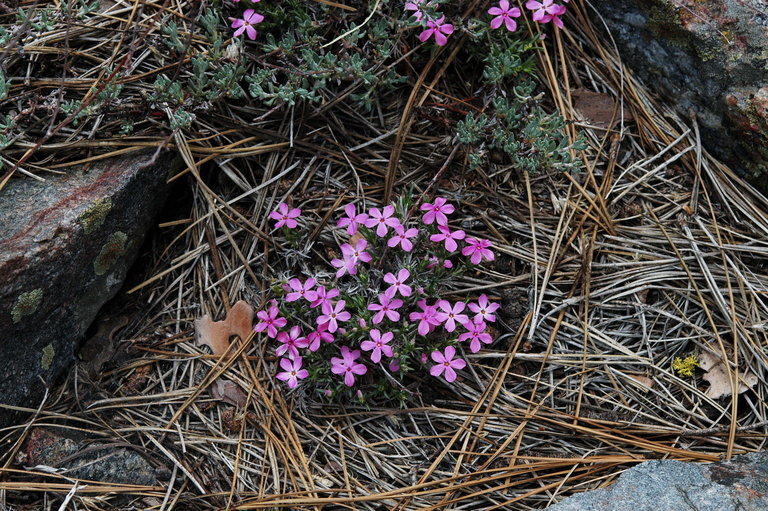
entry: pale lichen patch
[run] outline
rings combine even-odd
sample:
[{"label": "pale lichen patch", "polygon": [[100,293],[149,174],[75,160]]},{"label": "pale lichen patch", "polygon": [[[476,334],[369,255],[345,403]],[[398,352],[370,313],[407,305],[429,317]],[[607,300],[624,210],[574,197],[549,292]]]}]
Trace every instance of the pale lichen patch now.
[{"label": "pale lichen patch", "polygon": [[55,355],[55,350],[52,343],[50,343],[44,347],[42,351],[41,366],[44,370],[48,370],[51,366]]},{"label": "pale lichen patch", "polygon": [[18,297],[16,303],[11,311],[13,322],[18,323],[21,319],[34,313],[37,309],[42,299],[43,295],[42,289],[39,288],[23,293]]},{"label": "pale lichen patch", "polygon": [[86,234],[90,234],[98,229],[103,224],[106,217],[113,205],[111,198],[107,197],[108,198],[95,199],[88,209],[81,214],[80,219]]},{"label": "pale lichen patch", "polygon": [[94,270],[97,275],[104,275],[117,261],[121,257],[125,251],[125,246],[127,239],[127,235],[121,231],[117,231],[111,235],[107,242],[102,247],[100,252],[94,261]]}]

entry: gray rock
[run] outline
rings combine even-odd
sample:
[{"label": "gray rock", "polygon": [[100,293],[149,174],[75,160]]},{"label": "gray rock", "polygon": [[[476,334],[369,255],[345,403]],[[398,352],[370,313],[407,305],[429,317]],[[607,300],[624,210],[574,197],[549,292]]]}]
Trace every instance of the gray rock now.
[{"label": "gray rock", "polygon": [[762,452],[739,456],[730,461],[711,464],[698,464],[669,460],[645,462],[625,471],[611,487],[588,492],[568,498],[556,505],[549,507],[547,511],[656,511],[665,510],[718,511],[765,511],[768,507],[768,453]]},{"label": "gray rock", "polygon": [[77,342],[81,339],[102,305],[116,294],[166,196],[166,181],[173,164],[173,155],[167,152],[159,154],[153,162],[154,150],[99,162],[88,168],[70,168],[62,176],[48,176],[44,183],[24,178],[13,180],[0,192],[0,362],[0,428],[14,420],[14,414],[2,404],[36,408],[46,388],[73,365]]},{"label": "gray rock", "polygon": [[44,428],[36,428],[31,431],[24,450],[24,466],[41,470],[55,469],[57,473],[74,478],[111,483],[143,485],[149,486],[156,485],[158,481],[158,472],[140,453],[141,448],[134,448],[117,443],[93,442],[79,436],[75,433]]},{"label": "gray rock", "polygon": [[606,0],[594,3],[597,8],[593,13],[597,26],[603,26],[596,13],[605,20],[626,64],[668,104],[674,105],[685,116],[691,111],[696,113],[704,144],[708,150],[726,162],[764,191],[768,191],[768,7],[765,0],[703,0],[697,1],[675,0]]}]

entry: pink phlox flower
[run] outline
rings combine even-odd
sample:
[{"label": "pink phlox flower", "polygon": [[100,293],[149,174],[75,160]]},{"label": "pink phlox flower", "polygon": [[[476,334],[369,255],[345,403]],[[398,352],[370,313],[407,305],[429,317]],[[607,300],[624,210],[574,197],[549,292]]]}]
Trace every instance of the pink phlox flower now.
[{"label": "pink phlox flower", "polygon": [[347,227],[347,233],[351,236],[357,233],[358,228],[358,224],[365,224],[365,222],[368,218],[368,215],[364,213],[357,214],[355,205],[351,203],[346,205],[344,210],[347,216],[340,219],[337,223],[337,227]]},{"label": "pink phlox flower", "polygon": [[377,236],[382,237],[386,236],[389,227],[394,227],[401,224],[400,220],[396,217],[393,216],[395,212],[395,207],[392,205],[388,205],[381,211],[377,208],[373,208],[369,210],[369,217],[365,223],[366,227],[371,228],[376,227],[376,232]]},{"label": "pink phlox flower", "polygon": [[384,282],[392,285],[384,292],[388,297],[393,297],[399,292],[404,297],[409,297],[412,293],[412,288],[404,283],[410,276],[410,272],[406,269],[401,269],[396,276],[392,273],[387,273],[384,277]]},{"label": "pink phlox flower", "polygon": [[339,300],[334,306],[329,303],[323,304],[322,309],[323,314],[316,319],[318,325],[328,323],[328,332],[332,333],[336,332],[339,328],[338,322],[348,321],[351,317],[350,313],[344,310],[345,304],[345,300]]},{"label": "pink phlox flower", "polygon": [[490,303],[487,296],[485,294],[481,294],[478,299],[478,303],[469,303],[468,307],[471,311],[476,313],[473,319],[474,322],[481,321],[495,322],[496,318],[494,312],[500,308],[500,304],[496,303]]},{"label": "pink phlox flower", "polygon": [[334,357],[331,358],[331,371],[335,374],[339,375],[344,374],[344,381],[346,385],[350,387],[354,385],[354,375],[362,375],[367,372],[367,368],[364,364],[356,363],[355,360],[360,357],[360,351],[358,350],[351,351],[347,346],[343,346],[341,349],[342,358]]},{"label": "pink phlox flower", "polygon": [[418,37],[420,41],[425,42],[433,35],[434,35],[436,43],[440,46],[446,45],[447,39],[446,35],[452,34],[454,30],[454,26],[449,23],[445,23],[445,16],[443,16],[437,20],[427,19],[427,27]]},{"label": "pink phlox flower", "polygon": [[436,305],[428,306],[425,299],[417,301],[417,305],[423,310],[420,312],[414,312],[410,313],[409,317],[412,322],[419,322],[417,329],[420,335],[425,336],[434,330],[436,326],[441,324],[441,321],[437,319],[437,309]]},{"label": "pink phlox flower", "polygon": [[490,241],[486,239],[476,239],[468,236],[464,242],[468,245],[462,249],[462,255],[466,256],[470,256],[470,261],[474,264],[479,264],[482,260],[484,258],[489,261],[493,261],[495,256],[491,250],[488,248],[492,246]]},{"label": "pink phlox flower", "polygon": [[[541,2],[534,0],[528,0],[526,3],[526,8],[530,10],[534,11],[532,18],[535,21],[543,24],[551,21],[560,28],[563,28],[563,24],[559,17],[565,13],[567,9],[565,6],[555,3],[554,0],[544,0]],[[563,0],[567,2],[569,0]]]},{"label": "pink phlox flower", "polygon": [[288,293],[284,299],[288,302],[296,301],[303,297],[308,301],[312,302],[317,299],[317,291],[311,289],[318,283],[312,278],[307,279],[303,285],[298,278],[294,278],[289,281],[289,285],[293,292]]},{"label": "pink phlox flower", "polygon": [[378,296],[380,304],[369,304],[367,308],[372,311],[378,311],[374,316],[372,321],[375,325],[381,322],[385,316],[392,321],[399,321],[401,315],[394,309],[397,309],[403,305],[403,301],[399,299],[394,299],[384,293]]},{"label": "pink phlox flower", "polygon": [[286,203],[282,203],[278,206],[277,210],[270,213],[269,217],[277,221],[274,227],[279,228],[284,225],[292,229],[298,226],[298,222],[294,219],[301,215],[301,210],[298,208],[289,209],[289,207]]},{"label": "pink phlox flower", "polygon": [[317,329],[307,335],[307,342],[309,343],[308,347],[311,352],[315,352],[320,348],[321,341],[325,341],[327,343],[332,343],[335,339],[333,335],[327,331],[329,326],[327,323],[319,324]]},{"label": "pink phlox flower", "polygon": [[438,227],[440,233],[429,236],[431,241],[436,242],[444,241],[446,250],[453,252],[459,248],[456,240],[464,239],[466,235],[463,230],[450,231],[449,227],[440,224]]},{"label": "pink phlox flower", "polygon": [[381,359],[382,353],[388,357],[393,357],[394,351],[392,347],[386,344],[393,340],[394,334],[390,332],[381,333],[378,329],[372,329],[370,332],[370,340],[363,341],[361,344],[361,348],[365,351],[372,351],[371,355],[371,359],[374,363],[378,363]]},{"label": "pink phlox flower", "polygon": [[455,207],[447,202],[446,198],[440,197],[436,197],[434,203],[425,203],[420,206],[421,210],[427,212],[422,216],[422,220],[425,224],[429,225],[436,221],[437,221],[437,225],[447,225],[448,220],[446,215],[455,212]]},{"label": "pink phlox flower", "polygon": [[482,345],[481,343],[488,344],[492,343],[493,340],[490,334],[485,332],[486,324],[482,321],[468,321],[462,324],[469,331],[458,336],[459,343],[470,339],[470,351],[473,353],[477,353],[480,349]]},{"label": "pink phlox flower", "polygon": [[517,26],[516,22],[512,18],[520,17],[521,13],[520,9],[516,7],[510,8],[508,0],[501,0],[498,7],[492,7],[487,12],[495,17],[491,21],[490,25],[492,29],[497,29],[504,23],[508,31],[512,32],[516,30]]},{"label": "pink phlox flower", "polygon": [[417,22],[421,22],[425,15],[424,11],[424,7],[434,5],[433,2],[427,2],[424,0],[414,0],[412,1],[406,2],[405,7],[406,11],[414,11],[413,15]]},{"label": "pink phlox flower", "polygon": [[466,305],[464,302],[456,302],[453,306],[446,300],[440,300],[436,303],[439,309],[436,314],[436,319],[442,323],[445,323],[444,326],[447,332],[453,332],[456,328],[456,323],[462,324],[469,321],[469,319],[467,315],[460,313],[465,309]]},{"label": "pink phlox flower", "polygon": [[430,374],[433,376],[438,377],[445,372],[444,376],[447,382],[451,383],[457,378],[456,370],[461,370],[466,366],[466,362],[462,359],[454,359],[457,350],[452,346],[447,346],[442,354],[440,351],[432,351],[431,356],[432,360],[437,364],[430,369]]},{"label": "pink phlox flower", "polygon": [[315,289],[316,295],[316,299],[310,303],[310,307],[314,308],[318,306],[321,306],[326,303],[330,304],[330,299],[339,296],[339,289],[335,288],[328,290],[323,286],[319,286]]},{"label": "pink phlox flower", "polygon": [[390,372],[398,372],[401,368],[399,359],[395,359],[389,362],[388,368]]},{"label": "pink phlox flower", "polygon": [[413,243],[408,239],[418,236],[418,229],[414,228],[410,228],[406,230],[404,226],[400,225],[394,225],[395,235],[388,240],[387,245],[390,247],[396,247],[399,243],[404,251],[409,252],[413,249]]},{"label": "pink phlox flower", "polygon": [[301,330],[299,326],[293,326],[288,333],[284,332],[279,332],[277,336],[277,340],[282,343],[276,350],[276,354],[278,357],[283,356],[287,353],[289,358],[295,358],[299,356],[298,348],[306,348],[309,344],[306,338],[301,336]]},{"label": "pink phlox flower", "polygon": [[367,241],[364,239],[359,239],[356,243],[355,247],[345,243],[340,248],[342,252],[343,260],[337,259],[332,259],[331,264],[338,269],[336,273],[337,279],[348,272],[351,276],[357,274],[357,265],[359,261],[365,262],[369,262],[373,259],[369,253],[364,251],[367,246]]},{"label": "pink phlox flower", "polygon": [[280,359],[280,366],[284,371],[277,374],[276,378],[287,383],[289,388],[295,388],[298,384],[298,380],[301,379],[307,378],[309,374],[307,370],[302,368],[303,362],[301,357],[298,356],[292,359],[286,358]]},{"label": "pink phlox flower", "polygon": [[268,311],[261,311],[257,312],[257,318],[261,320],[254,326],[254,330],[257,332],[267,331],[267,336],[274,339],[277,335],[277,329],[284,327],[287,323],[287,319],[279,316],[279,310],[276,305],[272,305]]},{"label": "pink phlox flower", "polygon": [[255,12],[253,9],[246,9],[243,14],[243,18],[236,19],[234,18],[229,18],[232,22],[231,27],[237,29],[232,36],[237,37],[245,31],[249,39],[254,40],[257,35],[257,30],[252,26],[260,23],[264,20],[264,16]]}]

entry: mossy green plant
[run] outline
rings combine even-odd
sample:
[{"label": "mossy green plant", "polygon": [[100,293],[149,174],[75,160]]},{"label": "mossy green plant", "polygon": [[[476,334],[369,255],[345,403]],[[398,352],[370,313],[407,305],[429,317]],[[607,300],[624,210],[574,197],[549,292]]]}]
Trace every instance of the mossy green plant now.
[{"label": "mossy green plant", "polygon": [[687,377],[689,378],[694,376],[695,370],[699,365],[698,357],[694,354],[684,357],[675,357],[675,358],[672,364],[672,369],[680,376]]},{"label": "mossy green plant", "polygon": [[11,311],[13,322],[18,323],[21,319],[34,313],[37,309],[42,299],[43,295],[42,289],[39,288],[23,293],[18,297],[16,303]]},{"label": "mossy green plant", "polygon": [[111,268],[124,253],[127,239],[127,235],[120,231],[114,232],[103,246],[100,252],[94,261],[94,268],[96,275],[103,275]]},{"label": "mossy green plant", "polygon": [[50,343],[44,347],[42,351],[41,366],[44,370],[48,370],[51,366],[55,355],[55,349],[52,343]]},{"label": "mossy green plant", "polygon": [[80,215],[80,220],[86,234],[90,234],[94,232],[103,225],[106,217],[113,205],[111,197],[95,199],[90,206]]}]

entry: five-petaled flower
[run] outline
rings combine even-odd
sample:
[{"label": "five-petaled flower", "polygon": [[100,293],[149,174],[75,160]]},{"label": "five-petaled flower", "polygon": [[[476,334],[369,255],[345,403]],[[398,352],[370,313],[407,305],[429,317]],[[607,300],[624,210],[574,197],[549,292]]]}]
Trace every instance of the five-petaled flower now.
[{"label": "five-petaled flower", "polygon": [[348,272],[351,276],[357,274],[357,266],[358,261],[366,262],[370,262],[372,258],[370,254],[364,251],[367,246],[367,241],[361,238],[356,242],[355,247],[345,243],[340,247],[342,252],[343,260],[336,258],[331,260],[331,264],[338,269],[336,273],[337,279]]},{"label": "five-petaled flower", "polygon": [[437,364],[430,369],[430,375],[437,377],[444,373],[445,378],[449,383],[454,382],[457,376],[455,371],[463,369],[466,365],[466,362],[462,359],[454,359],[457,350],[452,346],[447,346],[442,354],[440,351],[432,351],[431,356],[432,360]]},{"label": "five-petaled flower", "polygon": [[298,384],[298,380],[301,379],[307,378],[309,374],[307,370],[302,368],[303,363],[302,358],[298,356],[292,359],[284,358],[280,360],[280,366],[284,371],[277,374],[275,378],[287,382],[288,388],[295,388]]},{"label": "five-petaled flower", "polygon": [[404,283],[410,276],[410,272],[405,268],[400,270],[396,276],[392,273],[387,273],[384,277],[384,282],[392,285],[385,291],[385,295],[393,298],[398,291],[403,297],[409,297],[412,293],[412,288]]},{"label": "five-petaled flower", "polygon": [[464,302],[456,302],[453,306],[446,300],[440,300],[436,303],[439,309],[436,314],[436,319],[442,323],[445,323],[444,328],[449,332],[453,332],[456,328],[456,323],[462,324],[469,321],[469,319],[467,315],[460,313],[465,309],[466,305]]},{"label": "five-petaled flower", "polygon": [[356,214],[356,206],[352,203],[348,203],[344,210],[347,216],[340,219],[337,224],[337,227],[347,227],[347,233],[351,236],[357,233],[359,223],[360,224],[364,225],[369,216],[365,213]]},{"label": "five-petaled flower", "polygon": [[[539,2],[535,0],[528,0],[526,3],[526,8],[533,11],[532,19],[535,21],[543,24],[551,21],[560,28],[564,27],[562,20],[558,17],[566,13],[566,6],[554,3],[554,0],[543,0]],[[568,0],[563,1],[568,2]]]},{"label": "five-petaled flower", "polygon": [[438,225],[447,225],[448,220],[446,215],[453,213],[455,211],[455,207],[447,202],[445,198],[441,197],[436,197],[434,203],[425,203],[420,206],[421,210],[427,212],[422,216],[422,220],[425,224],[429,225],[436,221]]},{"label": "five-petaled flower", "polygon": [[417,329],[420,335],[425,336],[432,331],[433,331],[436,326],[441,324],[441,321],[437,319],[437,305],[428,306],[425,299],[417,301],[417,305],[423,310],[420,312],[414,312],[410,313],[409,318],[412,322],[419,322]]},{"label": "five-petaled flower", "polygon": [[484,258],[489,261],[494,261],[494,253],[488,248],[491,247],[491,242],[486,239],[476,239],[468,236],[464,242],[468,245],[462,249],[462,255],[466,256],[470,256],[470,261],[474,264],[479,264],[482,260]]},{"label": "five-petaled flower", "polygon": [[287,352],[289,358],[295,358],[299,356],[298,348],[306,348],[309,344],[306,338],[301,336],[301,330],[299,326],[293,326],[288,333],[284,332],[279,332],[277,335],[277,340],[282,343],[276,350],[275,354],[279,357],[284,356]]},{"label": "five-petaled flower", "polygon": [[367,367],[363,364],[354,361],[361,356],[359,350],[352,351],[346,346],[341,346],[341,352],[342,358],[334,357],[331,358],[331,371],[335,374],[344,375],[344,384],[350,387],[354,385],[355,380],[354,375],[364,375],[367,371]]},{"label": "five-petaled flower", "polygon": [[292,229],[299,225],[295,219],[301,215],[301,209],[297,208],[289,209],[289,206],[285,203],[280,203],[277,210],[270,213],[269,217],[277,221],[274,227],[279,228],[285,225],[286,227]]},{"label": "five-petaled flower", "polygon": [[418,234],[418,229],[414,228],[405,229],[401,224],[394,226],[395,235],[390,238],[386,244],[390,247],[396,247],[399,243],[404,251],[409,252],[413,249],[413,244],[409,238],[415,238]]},{"label": "five-petaled flower", "polygon": [[339,329],[338,322],[348,321],[351,317],[350,313],[344,310],[345,304],[345,300],[339,300],[334,306],[328,303],[322,305],[322,315],[317,318],[317,324],[321,325],[327,322],[328,326],[328,332],[333,333]]},{"label": "five-petaled flower", "polygon": [[264,20],[264,16],[256,12],[252,9],[246,9],[243,14],[243,18],[229,18],[232,22],[231,27],[237,29],[232,36],[237,37],[245,32],[250,40],[256,40],[257,32],[253,25],[259,24]]},{"label": "five-petaled flower", "polygon": [[289,281],[289,285],[292,291],[286,295],[285,300],[288,302],[292,302],[298,300],[302,297],[311,302],[315,301],[318,298],[317,291],[311,289],[316,285],[316,280],[312,278],[307,279],[303,285],[298,278],[294,278]]},{"label": "five-petaled flower", "polygon": [[377,208],[373,208],[369,210],[369,216],[365,223],[366,227],[371,228],[376,227],[376,232],[377,236],[382,237],[386,236],[389,227],[394,227],[401,224],[399,219],[394,216],[395,208],[393,205],[388,205],[381,211]]},{"label": "five-petaled flower", "polygon": [[392,321],[399,321],[401,315],[394,309],[397,309],[403,305],[403,301],[399,299],[394,299],[386,294],[382,294],[378,296],[379,304],[372,303],[367,306],[368,310],[374,311],[378,311],[372,319],[373,324],[377,324],[381,322],[385,316]]},{"label": "five-petaled flower", "polygon": [[469,321],[462,324],[469,331],[458,336],[458,341],[461,342],[468,340],[470,341],[470,351],[474,353],[478,352],[483,344],[480,343],[490,344],[493,340],[490,334],[485,332],[486,324],[482,321],[477,321],[471,322]]},{"label": "five-petaled flower", "polygon": [[378,329],[372,329],[370,332],[370,340],[363,341],[361,344],[361,348],[365,351],[372,351],[371,355],[371,359],[374,363],[378,363],[381,359],[382,353],[388,357],[393,357],[394,351],[392,347],[386,344],[393,340],[394,334],[391,332],[386,332],[382,334]]},{"label": "five-petaled flower", "polygon": [[321,341],[325,341],[327,343],[331,343],[335,340],[333,335],[327,331],[328,327],[328,323],[318,325],[315,331],[309,333],[307,336],[308,347],[311,352],[316,352],[320,347]]},{"label": "five-petaled flower", "polygon": [[423,11],[425,7],[433,5],[433,2],[426,2],[426,0],[413,0],[405,3],[405,9],[408,11],[414,11],[413,15],[417,22],[421,22],[425,15]]},{"label": "five-petaled flower", "polygon": [[257,318],[262,320],[254,326],[254,330],[257,332],[267,331],[267,335],[271,338],[275,338],[277,335],[277,329],[284,327],[287,323],[287,319],[279,316],[279,310],[277,306],[271,306],[268,311],[259,311],[257,314]]},{"label": "five-petaled flower", "polygon": [[450,231],[450,227],[443,225],[438,225],[439,233],[430,236],[430,241],[437,242],[444,241],[446,250],[453,252],[457,250],[458,246],[456,240],[464,239],[466,234],[463,230]]},{"label": "five-petaled flower", "polygon": [[445,23],[445,16],[443,16],[437,20],[429,19],[427,21],[427,27],[418,37],[420,41],[425,42],[434,34],[435,42],[440,46],[446,45],[447,39],[446,35],[452,34],[454,30],[454,26],[449,23]]},{"label": "five-petaled flower", "polygon": [[476,313],[472,321],[484,321],[495,322],[496,318],[494,312],[500,308],[500,304],[496,303],[490,303],[487,296],[485,294],[481,294],[478,299],[477,303],[469,303],[468,307],[471,311]]},{"label": "five-petaled flower", "polygon": [[508,31],[512,32],[516,30],[517,26],[516,22],[512,19],[521,16],[521,12],[519,8],[516,7],[510,8],[508,0],[500,0],[499,6],[490,8],[487,12],[495,17],[491,21],[490,25],[492,29],[497,29],[504,23]]},{"label": "five-petaled flower", "polygon": [[316,299],[310,303],[310,307],[314,308],[318,306],[322,306],[325,304],[330,304],[330,299],[339,296],[340,292],[338,288],[332,288],[328,290],[323,286],[319,286],[315,289],[316,295]]}]

